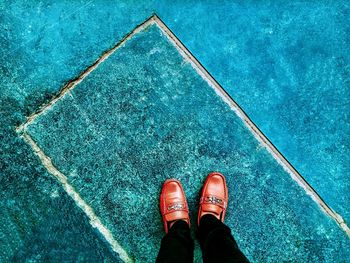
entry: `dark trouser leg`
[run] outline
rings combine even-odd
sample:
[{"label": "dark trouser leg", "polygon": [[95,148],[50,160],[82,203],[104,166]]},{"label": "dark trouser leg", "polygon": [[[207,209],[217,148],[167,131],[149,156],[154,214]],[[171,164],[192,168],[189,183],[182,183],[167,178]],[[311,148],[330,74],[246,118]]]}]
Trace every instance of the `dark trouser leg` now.
[{"label": "dark trouser leg", "polygon": [[200,225],[198,229],[198,236],[200,244],[202,249],[203,261],[205,263],[212,263],[216,262],[227,263],[234,263],[249,262],[242,252],[239,249],[232,235],[229,227],[228,227],[214,216],[209,214],[203,216],[200,221]]},{"label": "dark trouser leg", "polygon": [[194,242],[190,234],[190,229],[187,223],[181,220],[179,220],[170,228],[168,233],[163,237],[157,259],[157,263],[175,263],[182,262],[187,263],[192,263],[193,261]]}]

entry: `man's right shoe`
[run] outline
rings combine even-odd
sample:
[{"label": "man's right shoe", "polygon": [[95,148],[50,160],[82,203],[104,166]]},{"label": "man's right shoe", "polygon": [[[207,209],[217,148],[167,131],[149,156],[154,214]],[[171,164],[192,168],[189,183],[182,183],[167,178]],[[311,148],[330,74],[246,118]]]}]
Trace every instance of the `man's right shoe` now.
[{"label": "man's right shoe", "polygon": [[160,210],[164,224],[165,232],[168,233],[169,229],[173,223],[179,220],[185,221],[190,226],[190,221],[188,207],[186,197],[183,188],[181,184],[178,180],[174,179],[169,179],[164,182],[161,193],[160,198]]},{"label": "man's right shoe", "polygon": [[213,172],[208,175],[204,184],[202,190],[199,207],[198,216],[198,225],[199,225],[201,217],[206,214],[210,214],[214,216],[223,222],[225,217],[228,200],[228,192],[225,177],[221,173],[217,172]]}]

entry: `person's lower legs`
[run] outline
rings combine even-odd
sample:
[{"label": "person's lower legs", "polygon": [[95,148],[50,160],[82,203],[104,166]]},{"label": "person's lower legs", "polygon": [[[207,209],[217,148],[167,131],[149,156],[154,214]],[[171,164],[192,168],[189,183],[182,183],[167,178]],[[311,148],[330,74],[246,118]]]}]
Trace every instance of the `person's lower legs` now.
[{"label": "person's lower legs", "polygon": [[166,234],[162,240],[160,250],[156,262],[160,263],[161,262],[169,263],[182,262],[186,263],[193,262],[193,257],[194,243],[190,234],[190,221],[187,202],[184,190],[180,182],[175,179],[169,179],[164,182],[160,196],[160,210],[162,217]]},{"label": "person's lower legs", "polygon": [[161,245],[156,262],[159,263],[173,263],[182,262],[186,263],[189,262],[193,263],[193,257],[194,243],[192,238],[191,238],[189,225],[184,221],[180,220],[175,222],[173,226],[169,229],[169,231],[162,240]]},{"label": "person's lower legs", "polygon": [[200,220],[200,224],[198,230],[198,236],[199,240],[202,250],[203,262],[205,263],[218,262],[226,263],[236,262],[234,263],[243,262],[249,262],[242,252],[241,252],[236,243],[232,235],[229,227],[228,227],[213,215],[208,214],[203,216]]},{"label": "person's lower legs", "polygon": [[204,263],[220,262],[222,263],[241,262],[249,262],[244,255],[239,249],[231,233],[231,229],[223,223],[225,217],[228,201],[228,190],[225,177],[221,173],[213,172],[208,175],[202,189],[198,214],[198,235],[202,250],[203,260]]},{"label": "person's lower legs", "polygon": [[[219,263],[245,262],[249,262],[242,252],[239,249],[231,233],[231,229],[223,223],[225,217],[228,200],[228,191],[225,178],[223,175],[217,172],[213,172],[208,175],[202,189],[197,219],[198,225],[198,236],[202,250],[203,260],[204,263],[221,262]],[[180,182],[175,179],[168,179],[163,185],[160,197],[160,210],[162,217],[166,234],[162,241],[160,250],[156,262],[166,262],[170,263],[175,262],[193,262],[193,256],[194,244],[190,234],[190,221],[186,197]]]}]

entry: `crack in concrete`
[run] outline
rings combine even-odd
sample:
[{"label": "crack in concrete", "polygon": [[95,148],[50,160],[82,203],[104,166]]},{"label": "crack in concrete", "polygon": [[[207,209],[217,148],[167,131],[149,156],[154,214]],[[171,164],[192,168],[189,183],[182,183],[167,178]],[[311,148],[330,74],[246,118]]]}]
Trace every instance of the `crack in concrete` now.
[{"label": "crack in concrete", "polygon": [[248,116],[244,111],[224,89],[204,67],[183,44],[156,14],[153,18],[164,34],[177,49],[180,53],[192,66],[198,73],[230,107],[244,123],[254,136],[270,153],[274,158],[290,175],[305,191],[320,207],[325,213],[337,222],[337,223],[347,234],[350,238],[350,230],[341,216],[331,209],[319,195],[305,179],[279,151],[273,144],[262,132]]},{"label": "crack in concrete", "polygon": [[36,118],[42,114],[52,106],[59,100],[63,98],[67,93],[67,92],[72,90],[80,83],[93,71],[105,60],[118,49],[121,47],[136,34],[145,29],[154,23],[153,15],[152,17],[146,20],[132,31],[128,34],[121,40],[112,48],[103,53],[93,64],[86,69],[76,78],[70,81],[61,89],[57,95],[52,98],[49,102],[44,104],[35,112],[29,116],[25,122],[16,128],[16,132],[21,132],[25,130],[25,128],[33,122]]}]

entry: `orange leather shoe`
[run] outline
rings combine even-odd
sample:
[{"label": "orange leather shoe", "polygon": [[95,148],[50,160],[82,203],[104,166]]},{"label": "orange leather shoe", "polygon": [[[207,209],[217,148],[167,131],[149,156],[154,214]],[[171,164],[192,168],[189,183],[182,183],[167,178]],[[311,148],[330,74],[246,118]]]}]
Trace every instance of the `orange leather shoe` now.
[{"label": "orange leather shoe", "polygon": [[217,172],[213,172],[208,175],[204,184],[201,195],[198,214],[198,225],[199,225],[201,217],[206,214],[211,214],[213,215],[223,222],[225,217],[228,200],[228,192],[225,177],[221,173]]},{"label": "orange leather shoe", "polygon": [[169,227],[171,222],[179,220],[185,220],[190,226],[190,221],[188,207],[185,194],[183,188],[181,184],[178,180],[174,179],[169,179],[164,182],[160,197],[160,209],[164,224],[165,232],[168,233]]}]

